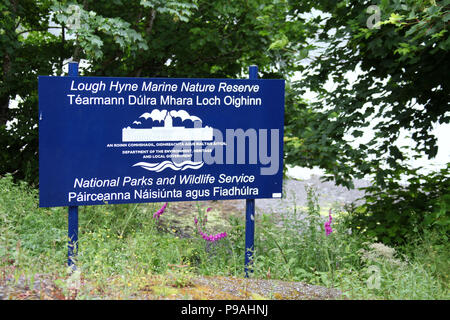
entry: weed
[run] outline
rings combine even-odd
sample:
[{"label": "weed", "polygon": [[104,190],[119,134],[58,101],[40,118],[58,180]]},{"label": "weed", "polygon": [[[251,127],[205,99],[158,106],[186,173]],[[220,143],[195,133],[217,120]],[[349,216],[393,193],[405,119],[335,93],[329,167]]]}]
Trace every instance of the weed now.
[{"label": "weed", "polygon": [[[245,227],[243,219],[231,216],[223,225],[228,235],[219,241],[212,242],[206,241],[196,234],[196,227],[192,228],[193,235],[182,237],[170,219],[170,203],[161,219],[154,219],[153,215],[162,204],[135,204],[80,207],[79,253],[77,259],[78,273],[67,275],[65,268],[67,257],[67,208],[39,208],[37,192],[23,183],[13,183],[11,176],[0,177],[0,265],[2,277],[6,279],[10,273],[18,280],[24,276],[32,282],[35,274],[49,274],[58,279],[56,283],[63,298],[89,299],[103,297],[118,299],[132,298],[144,287],[158,297],[170,297],[191,286],[196,276],[216,275],[242,277],[244,273],[244,239]],[[448,276],[450,252],[448,241],[443,241],[442,233],[429,232],[401,247],[389,247],[374,238],[367,238],[349,229],[346,223],[348,213],[338,208],[332,211],[332,233],[325,234],[324,223],[327,218],[320,215],[321,209],[318,204],[316,190],[309,188],[306,208],[302,210],[294,203],[293,208],[280,215],[256,215],[255,246],[252,277],[299,281],[341,289],[346,297],[356,299],[449,299]],[[207,218],[214,217],[215,226],[221,226],[220,213],[211,211]],[[203,223],[206,211],[199,206],[198,213],[198,224]],[[143,286],[147,279],[154,279],[158,274],[163,280]]]}]

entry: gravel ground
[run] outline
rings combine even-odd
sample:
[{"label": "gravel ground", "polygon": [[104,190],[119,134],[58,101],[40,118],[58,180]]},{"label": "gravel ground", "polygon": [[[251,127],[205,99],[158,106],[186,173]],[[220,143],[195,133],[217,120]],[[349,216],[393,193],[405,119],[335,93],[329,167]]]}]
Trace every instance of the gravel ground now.
[{"label": "gravel ground", "polygon": [[55,299],[55,290],[54,280],[49,275],[35,274],[33,280],[21,276],[16,279],[12,276],[8,276],[4,279],[0,280],[0,300],[34,300]]},{"label": "gravel ground", "polygon": [[[356,188],[366,187],[370,185],[369,181],[363,180],[354,180],[355,189],[350,190],[344,187],[338,186],[333,181],[321,182],[319,176],[312,175],[309,179],[299,180],[289,178],[284,180],[284,194],[282,199],[256,199],[255,205],[256,207],[256,213],[279,213],[288,210],[292,210],[296,205],[298,209],[307,205],[307,196],[306,187],[312,187],[316,189],[316,193],[318,197],[318,202],[321,208],[329,208],[336,205],[341,206],[354,202],[361,203],[358,199],[364,195],[363,191]],[[233,203],[236,208],[240,210],[245,210],[245,200],[240,200]]]},{"label": "gravel ground", "polygon": [[[330,300],[345,299],[340,290],[334,289],[297,282],[292,282],[270,279],[247,279],[232,277],[224,277],[218,276],[214,277],[196,276],[188,286],[181,288],[167,287],[167,294],[156,293],[156,288],[162,288],[159,286],[146,288],[144,287],[126,297],[121,298],[136,300],[157,300],[161,299],[168,300],[259,300],[263,299],[276,300]],[[17,279],[8,278],[4,281],[0,281],[0,300],[47,300],[76,299],[76,295],[69,297],[64,296],[63,292],[56,286],[53,279],[47,275],[36,274],[34,280],[26,279],[22,276]],[[91,295],[90,299],[107,300],[116,300],[118,297],[104,292],[103,295]]]},{"label": "gravel ground", "polygon": [[253,279],[244,279],[232,277],[199,277],[194,280],[195,285],[202,285],[219,289],[223,293],[229,294],[235,299],[253,299],[264,298],[274,300],[329,300],[342,299],[342,292],[335,289],[331,289],[320,286],[309,285],[301,282],[292,282],[277,280]]}]

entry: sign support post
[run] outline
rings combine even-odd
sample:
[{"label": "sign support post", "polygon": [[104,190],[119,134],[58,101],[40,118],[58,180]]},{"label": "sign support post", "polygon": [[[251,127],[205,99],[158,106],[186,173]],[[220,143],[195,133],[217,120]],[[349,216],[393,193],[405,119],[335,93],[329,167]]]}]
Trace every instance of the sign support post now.
[{"label": "sign support post", "polygon": [[[254,246],[254,231],[255,227],[254,223],[255,217],[255,199],[246,199],[246,217],[245,240],[245,278],[249,278],[249,267],[252,262]],[[249,79],[254,80],[258,79],[258,67],[254,65],[249,67]],[[250,272],[254,272],[251,268]]]},{"label": "sign support post", "polygon": [[[78,206],[68,206],[68,235],[69,239],[68,244],[68,266],[72,268],[72,270],[76,270],[75,260],[78,250]],[[68,75],[74,77],[79,76],[78,71],[78,62],[69,62],[69,70]]]}]

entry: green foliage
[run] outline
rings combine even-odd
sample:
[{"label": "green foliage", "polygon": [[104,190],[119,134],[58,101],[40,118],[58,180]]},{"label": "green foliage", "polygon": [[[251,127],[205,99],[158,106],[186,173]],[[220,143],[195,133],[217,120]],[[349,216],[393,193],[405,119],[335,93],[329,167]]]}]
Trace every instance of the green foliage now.
[{"label": "green foliage", "polygon": [[56,246],[60,245],[66,241],[66,234],[64,231],[64,222],[61,210],[57,208],[48,210],[39,209],[37,205],[38,198],[36,190],[31,189],[25,182],[14,184],[10,175],[0,179],[0,193],[1,223],[1,234],[2,240],[6,245],[1,247],[6,250],[14,248],[19,240],[22,248],[42,253],[54,250]]},{"label": "green foliage", "polygon": [[282,214],[280,223],[276,224],[273,216],[263,216],[258,223],[260,231],[257,235],[256,247],[255,272],[255,277],[264,277],[269,269],[272,278],[276,278],[307,282],[332,287],[337,286],[338,280],[336,276],[337,270],[349,268],[358,268],[360,264],[357,252],[361,247],[360,241],[350,235],[345,225],[340,222],[339,213],[333,212],[332,233],[327,237],[324,228],[325,217],[320,216],[320,208],[317,201],[316,189],[307,188],[308,200],[306,212],[294,210]]},{"label": "green foliage", "polygon": [[436,230],[428,233],[426,239],[417,239],[407,247],[401,247],[401,251],[387,246],[357,232],[361,227],[348,229],[347,219],[351,214],[337,210],[332,211],[333,220],[332,225],[333,231],[329,236],[325,235],[323,224],[325,219],[319,215],[320,209],[317,203],[317,197],[314,189],[308,189],[307,212],[292,211],[282,214],[282,224],[276,224],[271,216],[264,216],[258,221],[259,231],[257,235],[255,266],[255,277],[267,277],[293,280],[338,288],[344,291],[344,296],[353,299],[432,299],[449,297],[447,269],[448,265],[447,253],[443,252],[448,249],[448,241],[442,241],[441,235]]},{"label": "green foliage", "polygon": [[[0,174],[11,173],[18,179],[24,179],[36,186],[38,182],[38,118],[37,75],[63,75],[64,64],[68,59],[88,61],[90,67],[80,70],[81,75],[87,76],[164,77],[244,77],[249,65],[257,64],[263,78],[283,78],[291,75],[301,66],[296,63],[305,58],[312,47],[303,45],[309,31],[315,29],[314,23],[308,23],[296,13],[294,19],[286,19],[292,5],[287,1],[253,0],[243,2],[238,0],[228,1],[183,0],[171,1],[152,0],[116,1],[47,1],[8,1],[0,6],[3,18],[0,27],[0,46],[6,50],[0,50],[0,147],[4,150],[0,164]],[[19,105],[14,110],[8,107],[11,99],[18,99]]]},{"label": "green foliage", "polygon": [[339,115],[336,113],[328,113],[302,99],[299,90],[298,84],[292,84],[292,86],[287,85],[286,92],[285,125],[284,138],[284,148],[285,160],[284,165],[296,165],[304,167],[311,167],[318,166],[324,169],[334,178],[337,183],[352,186],[352,166],[345,167],[341,164],[340,159],[349,158],[346,149],[339,149],[339,142],[343,141],[344,129],[336,119]]},{"label": "green foliage", "polygon": [[[373,185],[366,189],[365,205],[354,212],[352,227],[359,226],[369,235],[378,237],[387,243],[404,243],[408,237],[416,237],[421,230],[429,228],[440,229],[444,237],[448,235],[447,207],[448,181],[445,177],[448,171],[427,175],[408,167],[407,160],[425,154],[431,159],[437,155],[436,137],[431,132],[435,125],[449,122],[449,101],[450,83],[447,75],[449,67],[448,52],[449,48],[448,21],[450,6],[449,1],[417,1],[413,0],[383,1],[315,1],[313,6],[320,11],[313,20],[317,22],[317,32],[310,35],[309,43],[319,48],[315,56],[311,55],[311,62],[303,71],[299,80],[291,84],[288,91],[286,109],[285,149],[287,163],[303,166],[318,166],[326,170],[327,179],[334,179],[338,184],[353,187],[352,179],[373,177]],[[396,145],[402,132],[408,132],[414,143],[407,147],[400,147]],[[308,104],[299,97],[305,93],[307,88],[316,93],[319,101]],[[367,128],[373,128],[374,136],[358,145],[353,143]],[[378,8],[380,21],[370,26],[369,21],[373,20],[369,6]],[[336,85],[330,90],[324,84],[331,79]],[[300,11],[308,2],[292,6]],[[409,179],[406,186],[400,182],[405,176]]]},{"label": "green foliage", "polygon": [[[103,56],[102,47],[105,44],[101,37],[110,37],[114,43],[119,46],[122,51],[127,50],[133,52],[140,49],[147,51],[148,47],[143,38],[138,32],[130,27],[130,23],[120,18],[110,18],[99,15],[93,11],[87,11],[81,5],[70,3],[69,5],[59,1],[54,1],[54,5],[50,8],[57,22],[63,26],[67,26],[67,31],[68,35],[73,35],[76,39],[76,44],[82,48],[85,54],[95,60],[99,59]],[[100,31],[102,36],[98,35]]]},{"label": "green foliage", "polygon": [[407,185],[398,182],[399,178],[389,180],[386,188],[376,184],[363,189],[367,192],[365,204],[354,211],[347,224],[353,228],[359,226],[363,234],[380,239],[385,244],[403,244],[420,234],[425,230],[434,230],[440,234],[443,241],[447,241],[450,230],[449,225],[450,221],[449,200],[450,191],[449,166],[429,175],[424,175],[417,178],[413,171]]},{"label": "green foliage", "polygon": [[[407,255],[402,256],[395,249],[386,246],[380,243],[366,243],[364,248],[360,251],[361,259],[363,266],[356,272],[350,269],[339,270],[338,274],[340,285],[345,291],[345,296],[352,299],[378,299],[381,297],[386,300],[419,300],[448,299],[449,295],[448,286],[448,280],[440,281],[433,271],[434,266],[443,262],[445,255],[441,255],[438,260],[432,260],[432,256],[428,254],[419,257],[425,259],[426,263],[417,258],[411,260]],[[417,248],[409,250],[409,254],[417,252]]]},{"label": "green foliage", "polygon": [[[447,30],[449,7],[448,1],[348,1],[334,2],[318,1],[315,7],[323,11],[318,18],[322,24],[312,41],[317,42],[323,49],[307,68],[297,86],[297,92],[302,93],[306,87],[317,93],[320,101],[312,105],[314,109],[329,114],[339,132],[346,133],[358,138],[362,133],[361,129],[373,126],[375,135],[368,143],[353,147],[344,139],[334,139],[334,148],[337,152],[335,170],[324,167],[337,178],[363,177],[368,174],[376,174],[378,182],[382,184],[391,176],[397,176],[399,171],[407,170],[405,163],[409,154],[425,153],[431,159],[437,154],[436,138],[431,132],[435,123],[448,123],[449,81],[447,74],[449,67],[448,51],[450,43]],[[402,130],[409,130],[415,143],[411,148],[402,150],[394,145]],[[372,27],[368,27],[369,14],[366,10],[370,5],[377,5],[380,11],[380,22]],[[333,90],[327,90],[324,84],[329,79],[338,84]],[[348,75],[353,72],[357,74],[354,82],[350,83]],[[316,135],[320,138],[321,130]]]},{"label": "green foliage", "polygon": [[[26,275],[32,279],[34,274],[47,273],[58,279],[55,283],[66,297],[73,295],[78,282],[78,299],[102,298],[101,294],[109,288],[119,292],[118,296],[132,298],[149,276],[162,275],[169,286],[181,288],[189,286],[197,275],[243,276],[245,222],[237,217],[231,219],[227,238],[210,244],[199,237],[181,237],[175,226],[164,227],[165,216],[170,213],[170,204],[160,219],[154,219],[153,214],[160,205],[125,205],[84,207],[80,209],[80,221],[79,252],[77,262],[78,272],[66,277],[67,249],[67,208],[38,208],[36,192],[23,183],[15,184],[10,176],[0,178],[0,268],[14,267],[14,276]],[[273,216],[257,216],[256,238],[252,277],[301,281],[341,289],[348,298],[358,299],[448,299],[449,244],[435,231],[429,232],[397,250],[349,230],[344,224],[347,213],[333,209],[332,233],[326,237],[315,190],[309,188],[306,212],[296,210],[284,212],[278,220]],[[79,288],[79,282],[89,280],[90,286]]]}]

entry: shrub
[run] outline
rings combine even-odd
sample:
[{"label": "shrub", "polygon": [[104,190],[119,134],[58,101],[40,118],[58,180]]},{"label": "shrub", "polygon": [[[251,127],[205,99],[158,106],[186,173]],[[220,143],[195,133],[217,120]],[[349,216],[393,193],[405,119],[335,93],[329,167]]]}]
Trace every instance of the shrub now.
[{"label": "shrub", "polygon": [[444,237],[448,237],[450,221],[449,209],[450,205],[450,176],[449,171],[450,163],[446,168],[428,175],[420,176],[415,175],[415,170],[410,171],[413,177],[409,179],[407,185],[403,185],[393,178],[384,187],[375,183],[371,187],[363,188],[368,193],[365,197],[365,204],[354,209],[351,213],[348,225],[357,232],[357,226],[361,228],[361,233],[370,238],[376,238],[386,244],[393,245],[401,245],[408,242],[408,237],[417,237],[425,230],[435,230],[442,233]]}]

